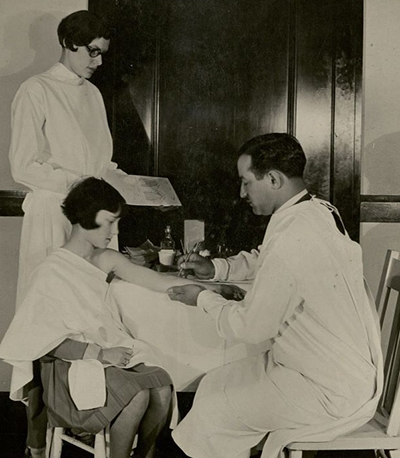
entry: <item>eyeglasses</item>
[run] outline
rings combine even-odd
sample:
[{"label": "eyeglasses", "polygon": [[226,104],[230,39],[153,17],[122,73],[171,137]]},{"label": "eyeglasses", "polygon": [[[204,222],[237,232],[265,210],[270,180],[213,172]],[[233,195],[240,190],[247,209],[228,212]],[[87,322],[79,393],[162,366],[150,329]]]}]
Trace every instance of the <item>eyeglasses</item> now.
[{"label": "eyeglasses", "polygon": [[91,58],[95,58],[103,54],[101,50],[98,48],[93,48],[88,45],[85,45],[85,49],[86,48],[88,53]]}]

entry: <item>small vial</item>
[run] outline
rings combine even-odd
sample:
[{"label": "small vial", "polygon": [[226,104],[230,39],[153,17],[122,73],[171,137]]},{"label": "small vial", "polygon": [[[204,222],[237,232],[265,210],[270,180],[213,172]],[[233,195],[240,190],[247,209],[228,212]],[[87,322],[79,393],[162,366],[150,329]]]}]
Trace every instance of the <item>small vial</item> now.
[{"label": "small vial", "polygon": [[165,233],[160,245],[160,248],[164,250],[175,250],[175,242],[172,237],[171,230],[171,228],[168,224],[165,229]]}]

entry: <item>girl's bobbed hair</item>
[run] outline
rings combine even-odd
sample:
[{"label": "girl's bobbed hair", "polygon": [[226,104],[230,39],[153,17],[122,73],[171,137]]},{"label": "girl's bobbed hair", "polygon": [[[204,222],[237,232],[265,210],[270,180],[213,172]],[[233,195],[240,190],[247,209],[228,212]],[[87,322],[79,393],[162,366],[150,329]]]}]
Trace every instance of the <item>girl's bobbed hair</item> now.
[{"label": "girl's bobbed hair", "polygon": [[62,210],[64,214],[72,224],[80,224],[81,227],[88,230],[95,229],[99,227],[95,220],[97,215],[100,210],[104,210],[122,215],[126,202],[120,193],[112,186],[104,180],[93,177],[89,177],[77,182],[73,184],[62,204]]}]

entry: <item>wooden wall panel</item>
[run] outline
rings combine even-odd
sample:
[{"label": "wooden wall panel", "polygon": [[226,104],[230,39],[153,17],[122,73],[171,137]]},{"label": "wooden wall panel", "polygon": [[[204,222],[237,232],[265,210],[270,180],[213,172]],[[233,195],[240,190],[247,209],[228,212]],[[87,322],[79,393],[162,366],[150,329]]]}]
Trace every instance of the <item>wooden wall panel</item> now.
[{"label": "wooden wall panel", "polygon": [[[269,29],[261,18],[267,17],[265,2],[253,2],[254,8],[247,9],[244,1],[177,1],[168,2],[169,7],[160,45],[160,149],[159,174],[170,176],[184,205],[183,213],[185,218],[201,218],[205,219],[207,239],[213,246],[226,242],[234,250],[243,245],[253,246],[260,243],[265,226],[264,219],[255,218],[247,207],[239,203],[239,192],[236,168],[236,152],[241,143],[256,134],[264,133],[268,126],[259,127],[269,119],[267,106],[273,107],[283,104],[273,101],[275,90],[279,83],[271,85],[280,68],[271,62],[269,75],[263,70],[267,65],[267,53],[260,54],[260,50],[265,48],[265,41]],[[278,79],[285,92],[286,88],[286,68]],[[283,112],[283,129],[286,122],[286,111],[281,108]],[[259,17],[254,21],[257,10]],[[253,40],[261,35],[262,39]]]},{"label": "wooden wall panel", "polygon": [[[235,96],[235,76],[237,72],[237,42],[235,38],[237,15],[235,7],[237,3],[226,0],[219,1],[207,0],[200,2],[194,0],[168,1],[168,19],[162,32],[161,46],[160,97],[160,148],[162,152],[159,164],[160,174],[180,173],[182,168],[189,169],[196,166],[194,154],[202,143],[206,149],[214,143],[231,142],[233,129],[233,111]],[[223,151],[208,152],[216,155],[222,160]],[[233,149],[234,145],[226,146]]]},{"label": "wooden wall panel", "polygon": [[238,145],[257,135],[271,132],[286,132],[288,121],[289,57],[289,37],[291,32],[289,17],[289,0],[278,0],[266,2],[262,0],[240,1],[241,9],[240,13],[241,21],[237,36],[239,51],[238,55],[240,70],[237,76],[236,102],[235,131]]},{"label": "wooden wall panel", "polygon": [[304,0],[297,0],[296,5],[296,21],[297,93],[295,134],[306,152],[308,160],[306,176],[310,191],[325,199],[329,199],[331,183],[330,177],[331,153],[332,60],[333,44],[332,45],[333,15],[332,0],[319,2]]},{"label": "wooden wall panel", "polygon": [[132,174],[153,175],[155,166],[154,153],[155,110],[155,93],[157,66],[157,54],[158,34],[162,16],[159,10],[159,4],[157,0],[149,2],[145,0],[125,1],[95,0],[89,2],[89,9],[105,17],[109,22],[113,31],[109,51],[104,57],[102,67],[92,76],[91,81],[98,86],[102,93],[105,101],[114,142],[114,155],[113,160],[125,171]]},{"label": "wooden wall panel", "polygon": [[361,106],[360,93],[361,89],[362,37],[362,0],[351,0],[315,2],[304,0],[297,0],[296,5],[297,103],[296,122],[295,131],[309,158],[306,175],[311,191],[335,204],[341,213],[348,231],[354,239],[358,239],[359,223],[359,172],[361,124],[360,110]]},{"label": "wooden wall panel", "polygon": [[[251,248],[261,241],[266,220],[255,217],[247,206],[239,201],[236,167],[236,150],[242,143],[253,136],[272,131],[287,131],[296,135],[304,147],[309,160],[306,177],[310,190],[337,205],[353,238],[358,238],[360,103],[362,49],[362,0],[205,0],[170,0],[149,2],[145,0],[94,0],[88,3],[99,11],[104,7],[109,15],[110,4],[114,5],[119,15],[116,27],[113,92],[111,104],[109,98],[109,84],[104,86],[108,106],[113,109],[112,122],[117,158],[131,166],[128,172],[137,173],[140,169],[170,178],[184,204],[182,210],[154,217],[153,229],[167,220],[179,235],[185,218],[205,218],[208,237],[213,244],[226,243],[234,250],[238,248]],[[139,129],[143,111],[151,116],[151,136],[145,124]],[[135,137],[141,129],[146,134],[135,144]]]},{"label": "wooden wall panel", "polygon": [[363,0],[344,0],[339,6],[334,9],[334,19],[335,29],[333,63],[334,87],[332,125],[332,149],[331,153],[332,161],[330,199],[340,210],[347,229],[354,239],[359,238],[360,169],[361,143],[361,113],[362,59]]}]

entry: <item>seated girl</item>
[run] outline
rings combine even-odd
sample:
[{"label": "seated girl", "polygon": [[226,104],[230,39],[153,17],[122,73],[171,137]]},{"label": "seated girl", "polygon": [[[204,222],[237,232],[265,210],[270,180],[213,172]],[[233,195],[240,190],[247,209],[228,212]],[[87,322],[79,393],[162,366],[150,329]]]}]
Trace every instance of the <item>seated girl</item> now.
[{"label": "seated girl", "polygon": [[170,286],[187,284],[188,280],[160,275],[156,272],[134,264],[119,252],[107,248],[108,243],[118,231],[118,224],[125,201],[115,189],[104,181],[91,177],[77,183],[70,191],[63,203],[63,212],[73,225],[71,236],[65,245],[48,256],[33,272],[25,299],[15,316],[0,346],[0,357],[15,366],[10,396],[14,400],[26,400],[26,387],[33,377],[32,362],[40,359],[44,394],[43,398],[48,410],[48,422],[54,426],[60,426],[94,434],[110,423],[111,458],[129,458],[134,438],[138,434],[135,457],[153,457],[156,437],[171,418],[171,380],[168,374],[158,366],[157,357],[146,344],[135,339],[124,326],[117,311],[107,299],[107,276],[112,273],[124,280],[159,291],[166,291]]}]

